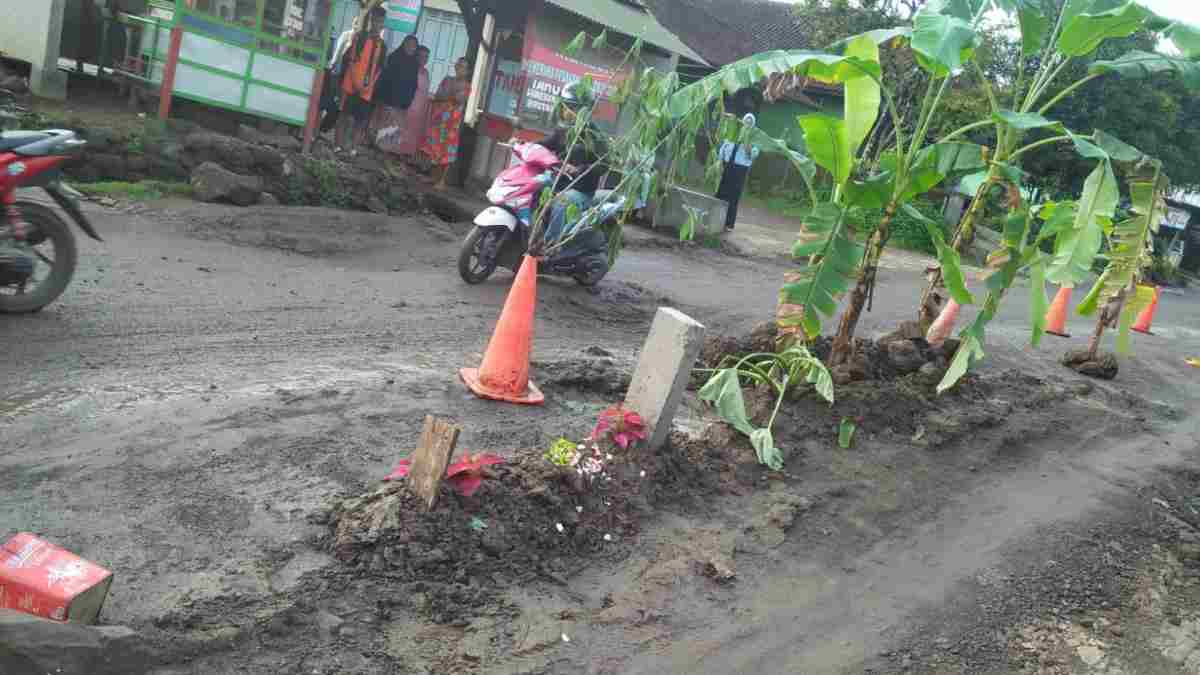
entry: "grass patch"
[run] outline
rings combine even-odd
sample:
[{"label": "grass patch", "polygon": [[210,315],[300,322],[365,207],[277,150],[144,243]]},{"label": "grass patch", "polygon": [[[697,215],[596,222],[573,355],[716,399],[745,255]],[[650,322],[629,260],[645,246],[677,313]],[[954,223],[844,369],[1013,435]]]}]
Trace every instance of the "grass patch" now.
[{"label": "grass patch", "polygon": [[810,207],[807,197],[796,194],[771,193],[767,194],[754,194],[748,195],[746,201],[753,207],[764,209],[774,214],[798,220],[804,216]]},{"label": "grass patch", "polygon": [[90,196],[103,196],[134,201],[147,201],[161,199],[168,196],[185,197],[191,198],[194,190],[189,183],[151,180],[136,182],[123,182],[119,181],[101,182],[72,185],[79,191]]}]

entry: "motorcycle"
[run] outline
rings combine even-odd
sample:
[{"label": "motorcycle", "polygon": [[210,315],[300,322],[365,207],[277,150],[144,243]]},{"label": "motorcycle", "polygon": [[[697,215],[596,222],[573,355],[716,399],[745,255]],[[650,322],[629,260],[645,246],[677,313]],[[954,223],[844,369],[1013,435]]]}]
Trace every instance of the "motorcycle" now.
[{"label": "motorcycle", "polygon": [[[499,174],[487,192],[487,199],[493,204],[477,215],[474,226],[462,245],[458,262],[460,277],[469,284],[478,284],[487,280],[501,266],[516,272],[529,248],[538,195],[552,183],[560,161],[553,152],[536,143],[518,143],[512,147],[517,164]],[[539,273],[572,278],[585,287],[596,286],[609,272],[608,238],[599,228],[620,216],[625,204],[624,198],[615,196],[611,190],[599,190],[595,195],[593,207],[587,210],[579,221],[568,228],[562,237],[575,236],[562,248],[541,264]]]},{"label": "motorcycle", "polygon": [[48,205],[16,198],[16,188],[40,187],[88,236],[97,241],[103,241],[78,205],[83,196],[62,181],[61,167],[87,144],[73,132],[64,130],[0,132],[0,205],[4,206],[0,218],[0,313],[27,313],[39,311],[57,299],[68,287],[75,271],[78,255],[75,238],[66,222]]}]

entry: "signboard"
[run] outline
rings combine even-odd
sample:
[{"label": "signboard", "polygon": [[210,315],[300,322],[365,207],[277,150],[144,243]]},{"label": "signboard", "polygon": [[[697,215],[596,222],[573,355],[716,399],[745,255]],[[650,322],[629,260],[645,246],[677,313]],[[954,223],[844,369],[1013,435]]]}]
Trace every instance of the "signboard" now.
[{"label": "signboard", "polygon": [[291,0],[287,6],[287,10],[283,19],[283,27],[287,30],[289,39],[294,39],[303,34],[304,28],[305,7],[302,0]]},{"label": "signboard", "polygon": [[593,83],[593,92],[598,102],[593,114],[593,121],[608,132],[614,132],[620,111],[609,99],[620,80],[619,68],[625,55],[619,49],[604,47],[593,49],[590,44],[572,58],[562,53],[566,45],[586,26],[571,14],[546,7],[544,11],[530,14],[523,50],[523,77],[508,80],[522,87],[520,94],[519,118],[523,126],[546,130],[554,127],[553,112],[560,91],[567,85],[589,76]]},{"label": "signboard", "polygon": [[386,3],[387,13],[385,23],[385,29],[403,36],[416,33],[423,4],[422,0],[390,0]]}]

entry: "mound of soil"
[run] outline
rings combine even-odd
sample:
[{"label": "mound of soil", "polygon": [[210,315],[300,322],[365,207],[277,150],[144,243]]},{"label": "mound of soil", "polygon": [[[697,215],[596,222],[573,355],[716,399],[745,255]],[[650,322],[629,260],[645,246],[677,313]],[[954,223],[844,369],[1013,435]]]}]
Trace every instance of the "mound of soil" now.
[{"label": "mound of soil", "polygon": [[1115,378],[1119,370],[1119,363],[1115,355],[1108,353],[1099,353],[1093,358],[1086,349],[1069,350],[1062,358],[1062,364],[1081,374],[1099,379],[1110,380]]},{"label": "mound of soil", "polygon": [[[874,341],[855,338],[853,355],[848,363],[831,369],[835,384],[844,385],[853,382],[890,380],[902,375],[921,373],[925,378],[942,377],[960,343],[956,340],[948,340],[938,348],[929,344],[917,329],[906,324],[896,331]],[[727,361],[757,352],[773,352],[777,350],[778,329],[774,320],[757,325],[750,333],[740,336],[728,336],[716,335],[706,338],[698,363],[698,368],[709,369],[730,365]],[[811,352],[823,361],[827,361],[832,349],[832,338],[821,336],[807,345]],[[697,387],[703,384],[706,374],[698,373],[693,377],[692,386]]]},{"label": "mound of soil", "polygon": [[380,215],[314,207],[274,207],[264,206],[216,211],[211,207],[183,209],[171,216],[185,222],[190,235],[200,239],[216,239],[236,245],[282,250],[314,257],[327,257],[378,250],[383,245],[391,249],[395,241],[405,241],[408,255],[418,255],[424,251],[441,248],[455,237],[440,231],[447,226],[437,221],[435,225],[422,219],[401,219]]},{"label": "mound of soil", "polygon": [[630,385],[634,364],[631,359],[620,357],[598,346],[593,346],[584,350],[580,355],[555,360],[533,361],[531,365],[536,369],[542,387],[552,387],[597,394],[609,400],[617,400],[622,398]]},{"label": "mound of soil", "polygon": [[359,497],[342,500],[326,514],[330,528],[328,548],[355,576],[382,577],[419,585],[435,599],[424,608],[435,623],[450,623],[472,614],[472,608],[490,604],[504,588],[540,579],[561,585],[593,560],[617,561],[626,557],[642,520],[651,514],[653,505],[714,487],[699,476],[708,472],[703,466],[670,447],[655,455],[615,449],[602,477],[589,486],[576,481],[576,474],[549,464],[538,451],[529,451],[508,463],[490,467],[490,477],[473,497],[461,497],[444,485],[435,511],[423,513],[406,481],[387,483]]}]

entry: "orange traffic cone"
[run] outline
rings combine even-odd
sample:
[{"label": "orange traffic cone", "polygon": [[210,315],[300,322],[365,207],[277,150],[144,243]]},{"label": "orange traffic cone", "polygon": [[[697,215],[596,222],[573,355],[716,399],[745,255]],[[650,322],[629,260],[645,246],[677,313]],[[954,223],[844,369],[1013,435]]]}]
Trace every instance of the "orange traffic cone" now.
[{"label": "orange traffic cone", "polygon": [[1156,286],[1154,289],[1154,295],[1150,305],[1140,314],[1135,324],[1132,328],[1134,331],[1148,335],[1154,335],[1151,331],[1151,326],[1153,318],[1157,308],[1160,292],[1160,288]]},{"label": "orange traffic cone", "polygon": [[947,338],[951,335],[961,308],[959,304],[950,298],[945,307],[927,331],[926,340],[931,347],[937,348],[942,346]]},{"label": "orange traffic cone", "polygon": [[1065,323],[1070,303],[1073,287],[1069,285],[1062,285],[1057,293],[1045,318],[1046,327],[1045,332],[1056,336],[1066,338],[1071,336],[1066,332]]},{"label": "orange traffic cone", "polygon": [[523,404],[544,404],[544,395],[529,379],[530,356],[536,301],[537,273],[537,259],[525,256],[506,301],[495,330],[479,369],[461,368],[460,376],[471,391],[481,398]]}]

